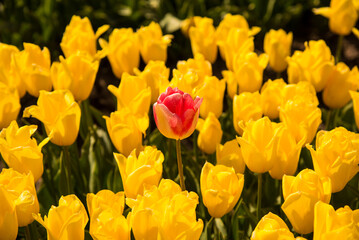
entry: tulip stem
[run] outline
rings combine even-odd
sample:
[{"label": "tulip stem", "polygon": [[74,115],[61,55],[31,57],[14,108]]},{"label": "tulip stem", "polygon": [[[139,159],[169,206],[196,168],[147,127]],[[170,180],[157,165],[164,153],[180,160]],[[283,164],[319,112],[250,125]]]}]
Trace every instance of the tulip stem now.
[{"label": "tulip stem", "polygon": [[343,42],[344,35],[339,35],[338,38],[337,46],[336,51],[336,53],[335,60],[337,64],[340,60],[342,50]]},{"label": "tulip stem", "polygon": [[31,240],[31,236],[29,226],[28,224],[25,228],[25,239],[27,240]]},{"label": "tulip stem", "polygon": [[184,177],[183,172],[183,167],[181,155],[181,146],[180,139],[177,139],[176,142],[177,161],[178,166],[178,170],[180,178],[180,183],[182,191],[185,191]]},{"label": "tulip stem", "polygon": [[258,184],[257,201],[257,220],[259,221],[261,217],[261,208],[262,192],[262,183],[263,179],[262,178],[262,174],[260,173],[258,173]]},{"label": "tulip stem", "polygon": [[63,161],[65,173],[66,179],[66,191],[67,191],[66,195],[70,194],[71,192],[70,180],[71,176],[71,171],[69,151],[67,146],[64,146],[63,149],[63,155],[64,161]]}]

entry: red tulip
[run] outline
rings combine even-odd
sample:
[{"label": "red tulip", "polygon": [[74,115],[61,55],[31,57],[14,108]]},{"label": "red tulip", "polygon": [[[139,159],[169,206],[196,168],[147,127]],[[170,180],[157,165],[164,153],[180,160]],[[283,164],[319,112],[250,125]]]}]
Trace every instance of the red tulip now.
[{"label": "red tulip", "polygon": [[153,106],[153,109],[155,121],[158,128],[161,133],[168,138],[180,140],[184,139],[188,137],[192,134],[196,127],[199,114],[199,108],[201,104],[203,99],[198,96],[193,100],[190,94],[183,92],[177,88],[172,89],[171,87],[168,87],[165,92],[160,95],[157,101]]}]

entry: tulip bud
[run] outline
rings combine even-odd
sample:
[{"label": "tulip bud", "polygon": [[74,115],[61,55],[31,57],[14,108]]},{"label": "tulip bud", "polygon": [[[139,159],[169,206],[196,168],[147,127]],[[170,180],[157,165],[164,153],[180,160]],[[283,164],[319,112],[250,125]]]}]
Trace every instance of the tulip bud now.
[{"label": "tulip bud", "polygon": [[160,90],[161,86],[170,84],[169,83],[168,79],[170,73],[169,68],[166,68],[165,63],[162,61],[149,61],[144,70],[141,72],[137,69],[135,69],[135,71],[136,75],[145,80],[147,84],[151,89],[151,104],[155,103],[157,100],[161,92]]},{"label": "tulip bud", "polygon": [[325,7],[313,10],[315,14],[321,15],[329,19],[329,27],[331,31],[337,34],[342,35],[349,35],[356,22],[358,17],[357,10],[355,7],[353,0],[331,0],[330,7]]},{"label": "tulip bud", "polygon": [[234,60],[234,69],[235,75],[237,79],[239,87],[239,93],[246,92],[252,92],[259,91],[262,85],[263,79],[263,72],[266,67],[268,63],[268,55],[262,53],[259,57],[255,52],[250,52],[244,55],[238,55]]},{"label": "tulip bud", "polygon": [[277,72],[281,72],[285,70],[287,66],[286,58],[290,55],[293,36],[291,32],[287,34],[284,30],[280,29],[278,30],[274,30],[272,29],[268,32],[267,32],[264,38],[264,49],[265,53],[267,53],[269,57],[269,64],[273,70]]},{"label": "tulip bud", "polygon": [[81,101],[86,100],[89,96],[92,90],[96,77],[97,72],[99,67],[99,61],[93,61],[92,57],[85,52],[78,52],[65,59],[60,55],[60,62],[54,62],[51,67],[51,77],[53,85],[55,90],[62,89],[66,89],[70,90],[74,97],[76,101]]},{"label": "tulip bud", "polygon": [[78,135],[81,115],[81,110],[79,106],[75,101],[73,96],[70,91],[66,90],[56,90],[52,92],[40,91],[40,95],[37,102],[37,105],[33,105],[28,107],[24,110],[23,117],[28,117],[32,116],[44,123],[47,135],[51,138],[50,141],[55,144],[61,146],[68,146],[72,145],[75,141]]},{"label": "tulip bud", "polygon": [[355,91],[358,89],[359,85],[358,86],[359,72],[356,65],[351,71],[345,63],[340,62],[334,67],[331,75],[326,86],[323,91],[323,102],[330,108],[341,108],[347,104],[351,99],[349,91]]},{"label": "tulip bud", "polygon": [[239,135],[242,135],[243,131],[239,126],[239,121],[247,122],[252,119],[256,120],[262,117],[262,112],[260,100],[260,95],[258,92],[252,93],[246,92],[238,95],[235,95],[233,101],[233,122],[234,128]]},{"label": "tulip bud", "polygon": [[226,60],[226,52],[223,48],[220,43],[226,41],[228,38],[229,32],[233,29],[240,29],[246,32],[247,32],[248,36],[253,36],[257,34],[260,30],[260,28],[259,27],[255,27],[249,28],[248,22],[246,20],[243,16],[238,14],[236,15],[232,15],[229,13],[227,13],[219,24],[216,30],[216,37],[217,43],[219,46],[221,56],[223,60]]},{"label": "tulip bud", "polygon": [[345,206],[340,208],[336,210],[330,205],[320,201],[316,203],[314,213],[314,233],[313,240],[323,240],[346,239],[346,240],[353,239],[359,239],[359,230],[358,226],[359,218],[359,210],[352,210],[349,206]]},{"label": "tulip bud", "polygon": [[229,71],[226,70],[222,71],[223,80],[225,80],[227,84],[227,92],[230,98],[233,99],[236,94],[237,96],[238,92],[238,86],[237,79],[236,79],[233,71],[227,70]]},{"label": "tulip bud", "polygon": [[294,240],[294,235],[290,231],[284,221],[278,216],[270,212],[268,214],[261,218],[256,227],[252,233],[251,238],[251,240],[272,240],[281,239],[290,240]]},{"label": "tulip bud", "polygon": [[196,127],[199,132],[197,143],[199,148],[204,152],[208,154],[211,154],[215,152],[217,144],[220,144],[222,137],[223,132],[222,131],[220,122],[218,120],[215,115],[211,112],[210,112],[205,120],[201,119],[198,120],[197,127]]},{"label": "tulip bud", "polygon": [[281,208],[287,216],[296,232],[302,234],[307,234],[313,232],[314,214],[314,206],[319,201],[329,203],[331,196],[331,183],[329,177],[320,177],[315,171],[308,169],[303,169],[296,177],[284,175],[282,180],[283,196],[285,200]]},{"label": "tulip bud", "polygon": [[210,163],[206,162],[202,169],[201,174],[200,180],[201,190],[204,205],[206,206],[211,216],[216,218],[220,218],[226,214],[231,211],[238,201],[242,192],[244,183],[244,175],[240,173],[236,174],[233,168],[231,168],[221,165],[214,166]]},{"label": "tulip bud", "polygon": [[107,52],[107,56],[111,65],[112,70],[114,74],[117,78],[121,78],[121,75],[125,72],[132,74],[134,73],[134,69],[139,67],[140,59],[140,49],[138,41],[137,36],[131,28],[125,28],[117,29],[116,27],[110,35],[108,44],[105,40],[101,39],[100,38],[99,42],[102,48]]},{"label": "tulip bud", "polygon": [[319,103],[315,89],[311,83],[305,81],[301,81],[296,84],[289,84],[285,86],[282,93],[283,97],[282,104],[281,102],[282,107],[284,106],[287,101],[292,101],[296,102],[299,101],[299,102],[303,99],[305,99],[307,103],[318,107]]},{"label": "tulip bud", "polygon": [[20,99],[17,90],[14,88],[9,87],[3,83],[1,81],[0,83],[0,97],[1,95],[0,102],[0,129],[1,129],[8,126],[11,122],[11,121],[16,120],[17,117],[19,113],[21,107],[20,103]]},{"label": "tulip bud", "polygon": [[318,131],[316,138],[316,150],[314,150],[312,146],[308,145],[307,146],[311,153],[315,171],[322,177],[329,177],[331,180],[333,193],[341,191],[345,186],[359,171],[359,134],[351,132],[342,127],[338,127],[330,131]]},{"label": "tulip bud", "polygon": [[14,56],[17,69],[21,78],[21,81],[25,84],[26,90],[28,93],[35,97],[39,97],[40,90],[44,90],[49,91],[52,89],[52,84],[50,76],[50,67],[51,63],[49,50],[45,46],[42,51],[39,46],[29,43],[24,43],[24,50],[18,53]]},{"label": "tulip bud", "polygon": [[240,148],[236,139],[227,142],[223,145],[219,144],[217,146],[216,152],[216,156],[217,164],[219,165],[223,165],[229,167],[233,167],[236,173],[242,173],[243,175],[245,168],[245,163],[243,159],[241,148]]},{"label": "tulip bud", "polygon": [[66,58],[68,58],[72,55],[77,53],[78,51],[85,52],[91,56],[91,57],[95,57],[96,51],[96,41],[102,34],[108,30],[109,25],[104,25],[97,29],[96,33],[94,33],[90,20],[86,17],[82,18],[78,16],[74,15],[71,19],[69,25],[67,25],[60,44],[62,50]]},{"label": "tulip bud", "polygon": [[52,240],[67,239],[71,239],[84,240],[84,229],[88,221],[86,210],[80,200],[76,196],[72,194],[73,195],[62,196],[59,201],[59,206],[51,206],[47,217],[45,216],[43,220],[40,214],[33,214],[34,219],[47,229],[47,239]]},{"label": "tulip bud", "polygon": [[118,88],[117,88],[112,85],[108,86],[108,89],[116,96],[117,100],[117,109],[119,110],[124,108],[128,108],[133,114],[137,116],[141,116],[148,115],[148,113],[151,101],[151,89],[147,85],[146,79],[136,76],[132,76],[127,73],[123,73],[120,84]]},{"label": "tulip bud", "polygon": [[125,193],[127,198],[136,198],[137,194],[143,195],[145,185],[151,186],[153,185],[157,186],[162,176],[162,171],[163,169],[162,164],[164,160],[164,157],[161,151],[158,150],[154,147],[146,146],[143,151],[140,152],[138,158],[136,155],[136,150],[135,148],[127,158],[121,154],[114,153],[114,156],[120,171]]},{"label": "tulip bud", "polygon": [[273,81],[269,79],[262,87],[261,90],[261,105],[263,112],[264,115],[269,117],[271,119],[275,119],[279,117],[279,107],[283,100],[283,93],[284,89],[287,84],[285,83],[283,79],[277,79]]},{"label": "tulip bud", "polygon": [[33,175],[30,173],[26,174],[22,174],[12,169],[6,169],[4,168],[0,174],[0,186],[2,185],[8,192],[10,194],[9,197],[15,204],[18,226],[21,227],[26,226],[34,221],[32,214],[37,214],[39,211],[39,203],[37,197],[34,181]]},{"label": "tulip bud", "polygon": [[194,55],[194,58],[190,58],[185,61],[178,61],[177,64],[177,68],[180,73],[182,73],[182,75],[191,74],[195,73],[198,77],[198,82],[197,84],[192,86],[194,88],[197,86],[202,85],[206,76],[212,76],[212,66],[210,62],[206,60],[204,56],[202,54],[198,53]]},{"label": "tulip bud", "polygon": [[0,235],[2,239],[7,240],[12,240],[16,239],[18,231],[18,223],[15,203],[11,197],[11,193],[7,191],[6,187],[0,184],[0,203],[1,201],[0,210]]},{"label": "tulip bud", "polygon": [[7,85],[11,88],[17,88],[20,98],[24,96],[26,92],[25,86],[23,82],[22,82],[19,74],[14,60],[15,56],[19,51],[17,47],[15,46],[2,43],[0,43],[0,66],[2,66],[0,69],[0,82],[2,82]]},{"label": "tulip bud", "polygon": [[197,95],[202,98],[203,98],[203,101],[200,110],[200,114],[202,118],[206,118],[208,117],[210,112],[214,113],[215,117],[219,118],[223,111],[223,101],[226,84],[225,85],[225,80],[218,80],[218,78],[214,76],[210,77],[206,76],[203,84],[197,91]]},{"label": "tulip bud", "polygon": [[157,60],[166,62],[167,58],[167,48],[170,44],[173,37],[172,35],[165,35],[163,36],[161,28],[159,24],[155,22],[151,22],[149,26],[143,27],[143,26],[137,31],[139,42],[141,56],[146,64],[151,60],[155,61]]},{"label": "tulip bud", "polygon": [[124,192],[120,192],[116,193],[116,194],[109,190],[100,190],[96,195],[92,193],[87,193],[87,204],[89,212],[90,218],[90,233],[93,238],[97,240],[114,239],[122,240],[123,239],[130,239],[130,230],[129,225],[125,217],[122,215],[125,203],[124,198]]},{"label": "tulip bud", "polygon": [[217,47],[216,42],[215,29],[213,25],[213,20],[209,18],[205,17],[194,17],[194,22],[195,22],[194,26],[189,28],[189,34],[191,45],[193,56],[197,53],[202,53],[206,60],[207,60],[213,64],[217,57]]},{"label": "tulip bud", "polygon": [[295,51],[293,55],[287,58],[288,66],[287,72],[288,74],[288,83],[297,83],[301,81],[308,81],[314,86],[316,91],[320,93],[326,85],[332,73],[332,68],[334,64],[334,58],[331,54],[330,48],[326,44],[322,39],[317,41],[313,41],[305,42],[305,51]]},{"label": "tulip bud", "polygon": [[203,99],[197,96],[194,101],[189,94],[183,92],[177,88],[172,89],[171,87],[168,87],[165,93],[162,93],[153,107],[154,116],[157,127],[162,134],[167,138],[178,139],[182,140],[188,137],[192,134],[196,127],[199,114],[199,108],[201,104]]},{"label": "tulip bud", "polygon": [[243,137],[237,137],[237,140],[241,147],[243,158],[247,166],[252,172],[259,173],[263,173],[269,171],[273,166],[275,162],[277,156],[278,140],[278,135],[282,129],[278,128],[275,123],[271,122],[268,117],[264,117],[257,120],[251,120],[246,123],[241,123],[243,130]]},{"label": "tulip bud", "polygon": [[43,170],[43,155],[41,152],[42,147],[51,139],[46,137],[38,146],[35,139],[30,137],[36,131],[37,127],[36,125],[24,126],[19,128],[16,121],[12,121],[9,127],[3,129],[0,133],[0,152],[4,160],[9,167],[21,173],[26,173],[32,172],[35,183],[42,176]]},{"label": "tulip bud", "polygon": [[106,124],[108,132],[113,143],[118,151],[126,156],[127,156],[131,153],[133,149],[137,149],[138,151],[142,149],[142,134],[145,134],[148,124],[149,120],[147,115],[139,117],[134,115],[127,107],[122,109],[111,113],[110,117],[105,116]]}]

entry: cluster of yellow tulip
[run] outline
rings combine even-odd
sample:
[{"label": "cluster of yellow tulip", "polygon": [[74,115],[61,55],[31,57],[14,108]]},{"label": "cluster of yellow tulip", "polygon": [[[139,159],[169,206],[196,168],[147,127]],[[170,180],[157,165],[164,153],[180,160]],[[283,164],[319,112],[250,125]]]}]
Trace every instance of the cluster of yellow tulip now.
[{"label": "cluster of yellow tulip", "polygon": [[[351,69],[344,63],[336,61],[324,40],[305,42],[303,51],[296,51],[291,55],[293,35],[282,30],[271,30],[265,34],[262,55],[254,52],[254,37],[261,30],[258,26],[250,28],[244,16],[227,14],[216,29],[211,18],[196,16],[183,21],[181,32],[190,39],[193,58],[178,61],[170,79],[170,69],[166,67],[167,49],[173,39],[173,35],[163,35],[160,24],[153,22],[135,32],[129,28],[113,29],[108,41],[99,37],[109,29],[108,25],[101,26],[95,33],[88,18],[73,16],[63,35],[60,45],[64,55],[51,64],[49,50],[26,42],[22,51],[13,46],[0,43],[0,153],[7,167],[0,172],[0,239],[16,239],[19,227],[27,226],[35,220],[47,229],[47,239],[84,239],[86,226],[89,220],[89,234],[95,239],[131,239],[131,232],[135,239],[198,239],[208,233],[212,219],[219,219],[234,211],[245,188],[245,173],[258,176],[257,219],[249,234],[251,239],[306,239],[296,235],[313,233],[313,239],[337,239],[345,235],[349,239],[359,239],[359,211],[346,206],[336,210],[329,204],[333,193],[341,192],[359,171],[359,135],[342,127],[328,128],[329,112],[346,106],[352,98],[356,125],[359,129],[359,72],[356,66]],[[71,189],[71,167],[68,149],[78,138],[80,126],[90,118],[86,104],[95,82],[101,59],[106,57],[109,61],[114,75],[121,80],[118,87],[109,84],[108,89],[116,98],[118,108],[108,116],[104,116],[108,135],[118,152],[113,154],[121,176],[123,191],[100,190],[97,194],[82,192],[82,196],[76,196]],[[196,129],[199,133],[193,139],[207,160],[214,153],[216,165],[207,161],[199,166],[197,192],[185,190],[181,154],[177,152],[180,186],[171,179],[161,178],[169,157],[146,140],[152,117],[148,115],[153,104],[153,116],[159,132],[166,137],[177,141],[177,150],[181,148],[180,141],[190,136]],[[35,182],[40,186],[44,168],[42,149],[49,143],[63,147],[59,171],[65,176],[66,191],[61,192],[58,206],[52,206],[42,220]],[[357,0],[332,0],[330,7],[313,11],[329,18],[329,27],[335,34],[346,35],[352,31],[357,18]],[[283,200],[280,205],[287,219],[268,211],[263,218],[261,209],[262,175],[266,172],[279,183]],[[47,134],[39,143],[31,136],[38,134],[36,125],[19,126],[16,120],[21,108],[20,99],[27,93],[37,98],[37,104],[24,108],[23,118],[34,117],[41,121]],[[301,152],[310,150],[314,169],[297,170]],[[222,71],[222,80],[212,74],[212,65],[217,59],[218,48],[227,68]],[[288,79],[263,79],[263,73],[268,66],[280,76],[286,69]],[[207,208],[211,220],[206,219],[205,213],[198,217],[196,207],[201,204]],[[224,133],[223,115],[229,116],[232,133]],[[322,126],[322,101],[327,107],[327,127]],[[91,136],[98,134],[90,122],[88,129]],[[140,56],[147,65],[140,71]],[[86,195],[88,214],[81,198]],[[226,97],[230,106],[223,107]],[[292,227],[291,231],[284,220],[288,220]],[[97,51],[97,40],[103,49]],[[322,100],[316,96],[321,91]],[[310,145],[315,138],[315,146]]]}]

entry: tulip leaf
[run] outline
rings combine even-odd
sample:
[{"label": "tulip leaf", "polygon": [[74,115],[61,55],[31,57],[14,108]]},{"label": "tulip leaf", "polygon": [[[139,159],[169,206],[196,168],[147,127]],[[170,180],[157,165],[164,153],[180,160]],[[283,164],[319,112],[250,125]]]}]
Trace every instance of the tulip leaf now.
[{"label": "tulip leaf", "polygon": [[225,226],[221,218],[215,218],[214,221],[215,221],[215,225],[219,231],[223,238],[223,239],[227,239],[227,231]]}]

